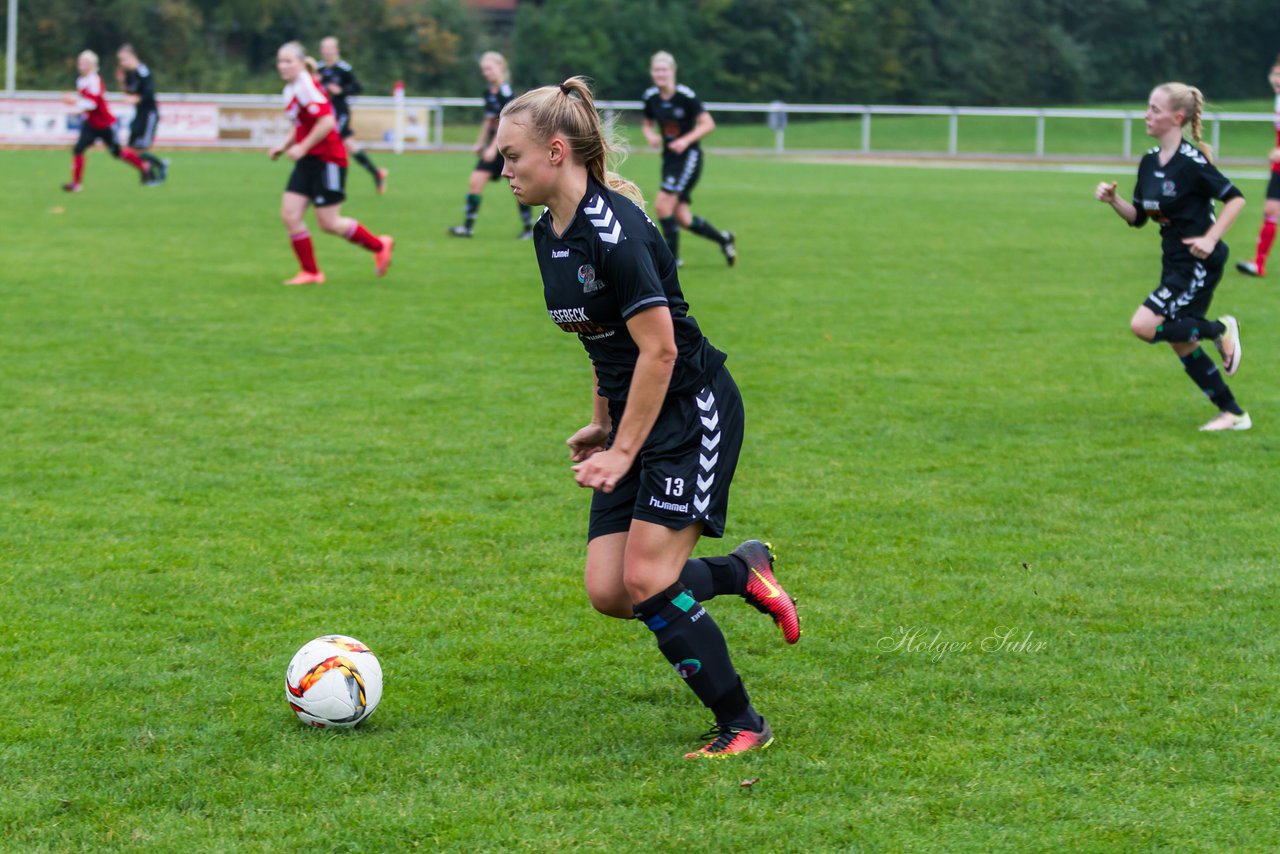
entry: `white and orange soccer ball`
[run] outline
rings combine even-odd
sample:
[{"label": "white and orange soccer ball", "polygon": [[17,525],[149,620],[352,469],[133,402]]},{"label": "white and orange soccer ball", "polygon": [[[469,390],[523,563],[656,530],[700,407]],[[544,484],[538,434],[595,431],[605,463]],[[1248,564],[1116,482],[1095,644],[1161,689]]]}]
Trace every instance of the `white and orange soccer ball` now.
[{"label": "white and orange soccer ball", "polygon": [[319,728],[351,728],[368,718],[376,708],[382,696],[382,672],[380,663],[368,646],[353,638],[340,635],[327,635],[308,642],[293,657],[286,671],[286,700],[299,719],[311,726]]}]

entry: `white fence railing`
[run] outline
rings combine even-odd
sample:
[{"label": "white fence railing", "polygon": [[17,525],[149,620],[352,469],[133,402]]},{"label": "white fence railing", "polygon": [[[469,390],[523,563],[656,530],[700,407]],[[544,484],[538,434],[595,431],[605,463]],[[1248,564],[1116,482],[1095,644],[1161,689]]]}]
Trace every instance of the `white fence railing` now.
[{"label": "white fence railing", "polygon": [[[1133,159],[1136,145],[1146,147],[1144,136],[1135,143],[1133,125],[1144,117],[1141,110],[1049,108],[987,108],[969,107],[710,102],[706,106],[714,113],[756,114],[771,133],[772,144],[734,149],[759,153],[815,153],[814,147],[788,147],[787,134],[791,118],[855,120],[859,131],[856,144],[821,149],[822,153],[874,155],[909,154],[915,157],[995,156],[1034,159]],[[159,145],[221,147],[256,147],[274,142],[289,131],[278,95],[160,94],[161,116]],[[361,96],[355,100],[355,126],[372,147],[394,147],[399,141],[406,150],[467,149],[470,143],[446,141],[446,125],[474,125],[481,99],[458,97],[405,97],[400,103],[391,97]],[[0,99],[0,144],[61,145],[74,138],[75,130],[57,92],[22,91]],[[946,144],[933,149],[903,151],[875,144],[876,118],[927,117],[946,118]],[[984,152],[961,146],[961,118],[968,124],[986,118],[1032,119],[1024,149]],[[1082,120],[1117,122],[1115,146],[1095,151],[1050,151],[1053,121]],[[1209,112],[1204,116],[1210,142],[1222,160],[1227,152],[1246,162],[1258,160],[1263,153],[1254,141],[1234,147],[1223,126],[1274,122],[1272,113]],[[643,108],[640,101],[598,101],[598,106],[608,113],[636,114]],[[120,102],[125,118],[131,108]]]}]

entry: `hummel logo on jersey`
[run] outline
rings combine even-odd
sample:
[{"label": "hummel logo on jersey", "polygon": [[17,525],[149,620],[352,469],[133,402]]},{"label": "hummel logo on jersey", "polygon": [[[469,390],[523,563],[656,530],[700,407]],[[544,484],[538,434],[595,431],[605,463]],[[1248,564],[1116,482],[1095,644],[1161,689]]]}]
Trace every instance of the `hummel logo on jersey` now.
[{"label": "hummel logo on jersey", "polygon": [[755,576],[768,590],[768,595],[762,598],[771,599],[776,598],[780,595],[780,591],[757,570],[754,568],[750,569]]},{"label": "hummel logo on jersey", "polygon": [[601,240],[607,243],[614,244],[618,243],[622,235],[620,222],[617,221],[612,211],[606,204],[603,196],[598,195],[584,208],[584,212],[590,218],[590,222],[598,231]]},{"label": "hummel logo on jersey", "polygon": [[563,250],[552,250],[551,254],[551,258],[556,259],[565,259],[569,257],[570,252],[567,248]]}]

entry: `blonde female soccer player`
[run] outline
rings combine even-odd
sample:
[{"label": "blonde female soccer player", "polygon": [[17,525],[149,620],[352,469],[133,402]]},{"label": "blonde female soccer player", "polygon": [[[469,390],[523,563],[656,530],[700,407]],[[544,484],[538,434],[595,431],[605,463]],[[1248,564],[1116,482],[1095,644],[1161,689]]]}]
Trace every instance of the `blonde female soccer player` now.
[{"label": "blonde female soccer player", "polygon": [[328,99],[315,76],[317,67],[299,42],[289,42],[279,48],[277,55],[277,71],[286,84],[283,94],[285,109],[294,124],[294,130],[287,139],[268,152],[274,161],[282,154],[296,162],[282,198],[281,215],[301,268],[285,285],[323,284],[326,275],[317,267],[312,240],[303,220],[307,208],[314,205],[317,222],[324,231],[341,236],[375,254],[375,274],[383,277],[389,268],[394,241],[390,235],[375,236],[354,219],[342,217],[347,162],[346,151],[336,129],[336,122]]},{"label": "blonde female soccer player", "polygon": [[[1130,326],[1135,335],[1146,342],[1168,342],[1179,357],[1188,375],[1220,413],[1200,429],[1205,431],[1248,430],[1252,419],[1239,405],[1221,374],[1233,375],[1240,365],[1242,353],[1238,321],[1228,314],[1214,321],[1205,318],[1228,257],[1228,248],[1221,240],[1246,204],[1242,193],[1214,167],[1200,138],[1204,98],[1198,89],[1173,81],[1156,87],[1151,93],[1145,117],[1147,133],[1159,143],[1141,159],[1131,202],[1118,196],[1115,183],[1101,182],[1094,191],[1097,200],[1111,207],[1128,225],[1141,228],[1149,219],[1160,225],[1163,255],[1161,282],[1135,311]],[[1222,372],[1200,346],[1201,339],[1213,340],[1222,360]],[[1224,202],[1221,214],[1215,218],[1214,201]],[[1191,131],[1191,142],[1184,137],[1184,127]]]},{"label": "blonde female soccer player", "polygon": [[689,559],[698,538],[723,536],[730,488],[743,436],[744,406],[721,352],[704,337],[681,291],[674,256],[642,208],[638,189],[605,169],[611,147],[585,80],[577,77],[521,95],[504,108],[496,137],[513,193],[522,203],[548,206],[534,228],[533,241],[551,321],[581,340],[593,365],[591,421],[567,439],[577,485],[592,490],[584,584],[591,602],[600,613],[623,619],[638,618],[654,635],[658,648],[715,719],[709,742],[686,758],[720,757],[769,746],[774,737],[770,725],[756,712],[732,663],[724,637],[703,603],[716,595],[735,594],[773,618],[789,644],[799,640],[799,625],[794,603],[774,576],[772,551],[763,541],[748,540],[727,556]]}]

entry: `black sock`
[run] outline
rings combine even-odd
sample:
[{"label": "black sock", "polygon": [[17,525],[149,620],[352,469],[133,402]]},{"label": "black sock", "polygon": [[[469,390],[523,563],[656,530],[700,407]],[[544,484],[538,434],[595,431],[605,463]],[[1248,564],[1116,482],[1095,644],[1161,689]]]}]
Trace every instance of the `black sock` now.
[{"label": "black sock", "polygon": [[675,216],[660,219],[659,223],[664,237],[673,256],[679,258],[679,235],[680,227]]},{"label": "black sock", "polygon": [[725,235],[700,216],[694,216],[691,223],[690,230],[699,235],[715,242],[720,245],[724,245],[726,242]]},{"label": "black sock", "polygon": [[1224,333],[1226,327],[1219,322],[1200,318],[1189,317],[1168,319],[1158,326],[1151,342],[1195,342],[1203,338],[1216,339]]},{"label": "black sock", "polygon": [[680,582],[665,591],[634,606],[635,614],[654,634],[660,650],[699,699],[713,714],[717,723],[759,731],[761,718],[752,706],[741,680],[732,664],[723,635],[709,614]]},{"label": "black sock", "polygon": [[679,580],[699,602],[705,602],[717,596],[726,595],[741,595],[745,592],[748,579],[746,564],[741,560],[732,556],[718,556],[716,557],[692,558],[687,561],[681,573]]},{"label": "black sock", "polygon": [[161,160],[148,152],[139,152],[139,157],[155,168],[159,168],[161,164]]},{"label": "black sock", "polygon": [[380,181],[377,168],[363,150],[354,155],[355,160],[363,166],[368,171],[372,174],[376,182]]},{"label": "black sock", "polygon": [[525,229],[527,230],[532,228],[532,210],[531,206],[525,204],[519,203],[519,211],[521,220]]},{"label": "black sock", "polygon": [[1202,348],[1198,347],[1193,352],[1180,358],[1188,375],[1213,403],[1222,411],[1227,411],[1237,415],[1242,415],[1243,411],[1236,401],[1217,366]]},{"label": "black sock", "polygon": [[465,209],[465,227],[470,231],[473,227],[481,201],[481,196],[477,194],[469,194],[466,196]]}]

